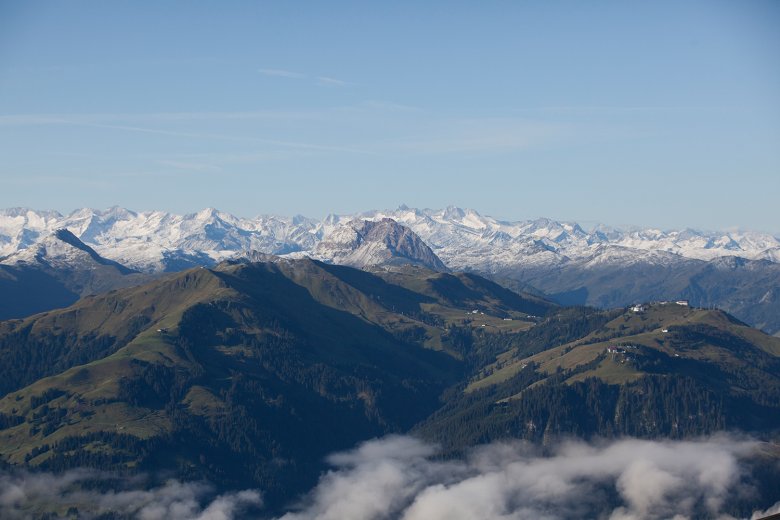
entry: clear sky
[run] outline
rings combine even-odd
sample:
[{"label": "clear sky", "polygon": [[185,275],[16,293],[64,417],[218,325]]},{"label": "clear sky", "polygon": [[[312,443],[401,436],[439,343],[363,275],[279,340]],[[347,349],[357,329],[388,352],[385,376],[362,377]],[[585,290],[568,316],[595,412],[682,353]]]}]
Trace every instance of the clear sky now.
[{"label": "clear sky", "polygon": [[461,206],[504,219],[547,217],[611,224],[718,229],[733,226],[780,233],[780,1],[697,1],[317,2],[167,1],[0,1],[0,207],[25,206],[67,212],[83,206],[190,212],[209,206],[245,216],[269,213],[320,216],[375,208]]}]

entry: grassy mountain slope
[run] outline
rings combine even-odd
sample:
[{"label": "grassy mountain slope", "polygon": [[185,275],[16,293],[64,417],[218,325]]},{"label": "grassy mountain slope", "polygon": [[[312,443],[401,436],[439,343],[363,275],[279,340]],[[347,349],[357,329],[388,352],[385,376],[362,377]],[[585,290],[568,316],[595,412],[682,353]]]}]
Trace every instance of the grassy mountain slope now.
[{"label": "grassy mountain slope", "polygon": [[438,411],[418,428],[421,433],[456,449],[475,443],[505,437],[518,437],[542,441],[558,435],[622,435],[688,437],[723,429],[766,432],[780,427],[780,342],[718,310],[697,309],[673,304],[652,304],[644,312],[579,310],[571,309],[550,316],[513,345],[476,369],[471,379]]},{"label": "grassy mountain slope", "polygon": [[[482,309],[479,320],[501,322],[523,331],[533,324],[521,308],[524,298],[487,283],[477,292],[478,277],[447,279],[455,291],[469,296],[467,309],[430,291],[417,292],[410,287],[426,287],[440,275],[432,271],[403,267],[377,274],[306,260],[226,265],[213,270],[196,269],[163,278],[146,285],[89,297],[68,308],[0,324],[0,361],[3,398],[0,402],[0,456],[10,463],[57,470],[81,465],[127,471],[167,469],[185,478],[205,477],[224,486],[257,485],[268,491],[270,500],[285,498],[314,482],[326,454],[383,433],[405,431],[439,406],[439,394],[462,377],[464,363],[452,322],[466,320],[472,306]],[[478,325],[480,334],[500,336],[500,332]],[[395,276],[405,279],[408,286],[392,283]]]},{"label": "grassy mountain slope", "polygon": [[20,320],[0,321],[0,394],[4,394],[46,376],[55,374],[72,367],[101,359],[126,345],[144,331],[174,323],[189,306],[229,291],[207,271],[196,270],[174,276],[159,282],[87,297],[65,309],[51,311]]},{"label": "grassy mountain slope", "polygon": [[780,427],[780,341],[744,324],[724,312],[657,303],[638,313],[627,309],[559,308],[529,294],[516,294],[476,275],[438,272],[419,267],[380,267],[363,270],[306,260],[274,260],[256,263],[224,263],[214,269],[195,269],[162,277],[145,285],[88,297],[67,308],[0,323],[0,458],[6,463],[56,471],[81,466],[210,480],[222,487],[261,487],[271,508],[312,485],[321,471],[325,455],[376,435],[411,431],[441,443],[450,452],[500,438],[523,438],[543,443],[561,435],[597,436],[690,437],[726,428],[769,433]]}]

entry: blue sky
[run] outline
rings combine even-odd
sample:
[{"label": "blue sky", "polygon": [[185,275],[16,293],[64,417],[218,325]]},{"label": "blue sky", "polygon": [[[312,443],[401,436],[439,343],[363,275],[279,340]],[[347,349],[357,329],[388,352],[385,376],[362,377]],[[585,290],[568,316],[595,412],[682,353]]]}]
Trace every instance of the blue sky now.
[{"label": "blue sky", "polygon": [[189,212],[210,206],[244,216],[271,213],[316,216],[398,206],[439,207],[454,204],[506,219],[548,217],[622,225],[716,228],[740,227],[780,233],[780,1],[543,2],[204,2],[0,1],[0,207],[25,206],[66,211],[85,206],[100,208],[111,206]]}]

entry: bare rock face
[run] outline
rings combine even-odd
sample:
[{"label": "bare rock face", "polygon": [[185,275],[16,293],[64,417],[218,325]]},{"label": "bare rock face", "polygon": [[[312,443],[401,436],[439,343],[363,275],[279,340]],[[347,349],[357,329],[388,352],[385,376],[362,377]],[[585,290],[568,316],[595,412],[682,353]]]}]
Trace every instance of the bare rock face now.
[{"label": "bare rock face", "polygon": [[333,230],[314,250],[315,257],[339,264],[360,267],[375,265],[395,265],[408,264],[424,266],[435,270],[446,271],[447,267],[425,243],[410,229],[389,218],[385,218],[377,221],[354,220]]}]

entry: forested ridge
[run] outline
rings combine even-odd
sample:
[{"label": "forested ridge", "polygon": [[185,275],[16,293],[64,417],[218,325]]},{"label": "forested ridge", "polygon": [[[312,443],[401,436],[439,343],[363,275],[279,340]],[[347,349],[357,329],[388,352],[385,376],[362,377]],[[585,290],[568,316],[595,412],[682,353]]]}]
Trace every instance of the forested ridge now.
[{"label": "forested ridge", "polygon": [[187,480],[205,479],[225,489],[248,487],[264,488],[269,504],[279,504],[315,483],[327,454],[388,433],[412,433],[440,444],[443,456],[459,454],[473,445],[506,439],[524,439],[544,446],[562,438],[634,437],[685,439],[724,430],[739,430],[769,437],[780,427],[780,343],[719,311],[653,304],[640,314],[626,309],[561,308],[507,290],[473,275],[462,276],[409,268],[369,272],[308,261],[226,265],[216,270],[196,269],[143,286],[81,301],[70,308],[0,325],[0,356],[4,360],[0,409],[0,456],[5,463],[55,471],[84,467],[128,473],[165,471]]}]

